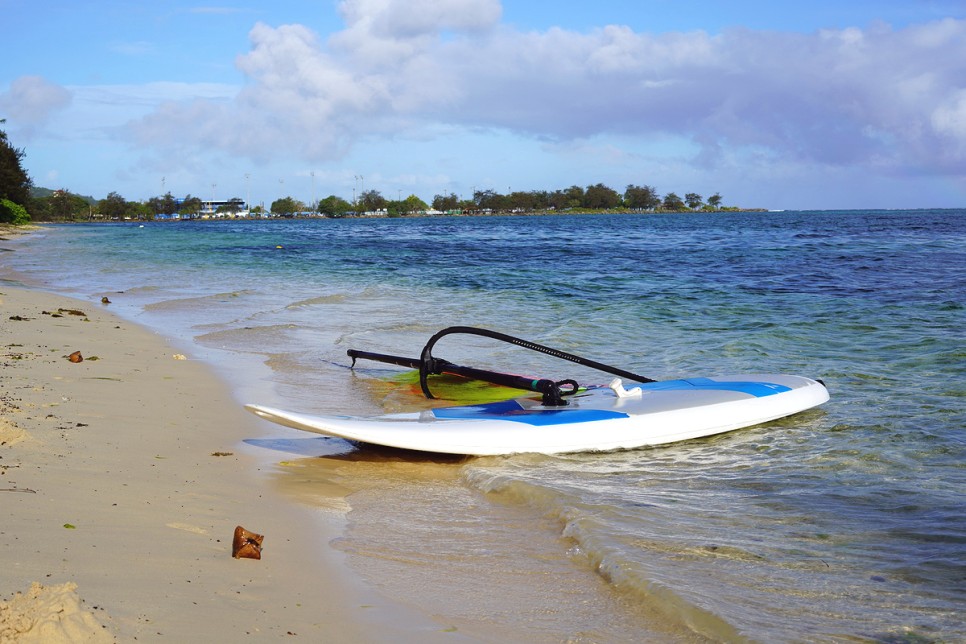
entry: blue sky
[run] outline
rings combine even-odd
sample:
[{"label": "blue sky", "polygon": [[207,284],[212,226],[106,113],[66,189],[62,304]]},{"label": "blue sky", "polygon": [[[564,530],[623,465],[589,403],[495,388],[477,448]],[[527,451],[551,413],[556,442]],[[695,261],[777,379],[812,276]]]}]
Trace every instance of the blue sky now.
[{"label": "blue sky", "polygon": [[438,193],[470,197],[474,188],[502,192],[605,184],[621,191],[629,184],[651,185],[661,193],[721,194],[726,205],[775,208],[966,207],[966,0],[741,1],[601,0],[568,3],[543,0],[382,0],[168,1],[0,0],[5,52],[0,58],[0,117],[13,144],[26,150],[25,164],[36,185],[103,197],[112,190],[136,201],[163,194],[250,198],[254,205],[288,195],[307,202],[334,194],[350,199],[355,191],[376,189],[389,199],[414,193],[428,202]]}]

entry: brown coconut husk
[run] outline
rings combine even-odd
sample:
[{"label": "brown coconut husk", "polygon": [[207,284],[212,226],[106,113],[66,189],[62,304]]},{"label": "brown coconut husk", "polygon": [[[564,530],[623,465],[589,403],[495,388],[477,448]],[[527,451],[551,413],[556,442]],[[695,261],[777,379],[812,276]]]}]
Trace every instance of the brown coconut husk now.
[{"label": "brown coconut husk", "polygon": [[261,558],[261,548],[264,536],[249,531],[241,526],[237,526],[234,532],[232,550],[232,556],[237,559],[240,558],[249,558],[257,560]]}]

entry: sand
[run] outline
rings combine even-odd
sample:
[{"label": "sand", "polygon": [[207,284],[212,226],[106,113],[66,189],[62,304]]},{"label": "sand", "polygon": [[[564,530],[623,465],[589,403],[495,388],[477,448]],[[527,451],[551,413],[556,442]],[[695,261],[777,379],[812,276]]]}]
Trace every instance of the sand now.
[{"label": "sand", "polygon": [[[264,432],[206,367],[150,332],[110,315],[110,306],[0,284],[0,581],[0,642],[205,641],[265,641],[291,637],[309,641],[455,641],[436,624],[386,604],[351,573],[328,542],[338,535],[341,517],[289,503],[272,490],[254,457],[237,447],[242,439],[261,436]],[[232,535],[237,525],[265,536],[261,560],[231,557]],[[67,359],[80,351],[80,363]]]}]

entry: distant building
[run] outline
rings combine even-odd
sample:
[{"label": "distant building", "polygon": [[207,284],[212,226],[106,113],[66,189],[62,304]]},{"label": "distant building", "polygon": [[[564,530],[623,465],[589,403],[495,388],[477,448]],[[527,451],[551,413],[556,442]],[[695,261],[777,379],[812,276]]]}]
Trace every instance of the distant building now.
[{"label": "distant building", "polygon": [[198,213],[200,217],[205,218],[244,217],[248,217],[250,213],[250,206],[239,200],[233,199],[231,200],[202,200],[202,210]]}]

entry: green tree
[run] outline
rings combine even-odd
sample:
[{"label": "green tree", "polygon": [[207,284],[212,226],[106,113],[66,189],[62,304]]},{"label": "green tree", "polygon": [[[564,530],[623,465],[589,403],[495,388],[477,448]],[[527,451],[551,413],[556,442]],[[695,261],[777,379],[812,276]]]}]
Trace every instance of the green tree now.
[{"label": "green tree", "polygon": [[539,193],[532,191],[516,191],[507,195],[505,199],[505,209],[515,212],[531,212],[540,207],[540,197]]},{"label": "green tree", "polygon": [[715,194],[708,198],[708,205],[712,207],[713,209],[718,210],[720,207],[722,202],[722,198],[720,194],[716,192]]},{"label": "green tree", "polygon": [[584,197],[584,189],[579,186],[574,185],[563,191],[565,202],[564,208],[578,208],[583,205]]},{"label": "green tree", "polygon": [[100,214],[110,219],[120,219],[129,214],[130,208],[128,202],[119,194],[115,192],[110,192],[107,197],[99,202],[97,209]]},{"label": "green tree", "polygon": [[703,200],[702,196],[696,193],[687,193],[685,196],[685,201],[688,207],[692,210],[696,210],[703,205]]},{"label": "green tree", "polygon": [[617,192],[601,183],[592,186],[588,186],[585,192],[582,205],[587,208],[594,209],[609,209],[618,207],[621,203],[621,197]]},{"label": "green tree", "polygon": [[555,190],[555,191],[547,195],[547,207],[556,210],[563,210],[569,207],[569,203],[570,201],[566,192],[562,190]]},{"label": "green tree", "polygon": [[229,199],[227,203],[217,208],[216,213],[236,215],[244,209],[244,202],[241,198],[236,197]]},{"label": "green tree", "polygon": [[545,210],[549,209],[551,205],[549,192],[544,190],[545,191],[531,191],[530,193],[532,200],[532,210]]},{"label": "green tree", "polygon": [[186,195],[178,209],[178,214],[183,217],[188,217],[196,215],[203,209],[203,201],[198,197],[193,196],[189,194]]},{"label": "green tree", "polygon": [[361,193],[359,199],[359,208],[364,212],[373,212],[384,209],[386,208],[388,201],[376,190],[369,190]]},{"label": "green tree", "polygon": [[289,196],[275,200],[271,205],[270,212],[276,215],[290,215],[301,211],[304,209],[304,205],[300,202]]},{"label": "green tree", "polygon": [[148,205],[154,214],[161,214],[169,216],[178,211],[177,201],[170,192],[160,197],[154,197],[148,200]]},{"label": "green tree", "polygon": [[510,209],[508,197],[491,190],[486,190],[477,193],[477,201],[481,209],[497,212]]},{"label": "green tree", "polygon": [[458,197],[455,193],[451,193],[448,195],[444,195],[438,194],[434,196],[432,203],[433,209],[443,212],[455,210],[458,208]]},{"label": "green tree", "polygon": [[485,190],[475,190],[473,196],[473,201],[478,208],[483,210],[487,209],[492,210],[496,210],[498,205],[497,200],[499,196],[496,192],[490,189]]},{"label": "green tree", "polygon": [[155,212],[151,210],[147,203],[137,202],[128,202],[129,213],[138,220],[145,220],[150,221],[155,219]]},{"label": "green tree", "polygon": [[19,225],[23,225],[30,222],[30,217],[23,206],[3,197],[0,201],[0,223]]},{"label": "green tree", "polygon": [[51,213],[49,197],[32,196],[29,202],[26,206],[33,221],[52,221],[53,217]]},{"label": "green tree", "polygon": [[77,219],[85,219],[89,218],[91,208],[91,204],[81,196],[74,194],[67,190],[57,190],[48,198],[50,218],[71,221]]},{"label": "green tree", "polygon": [[353,208],[349,202],[342,198],[334,195],[330,195],[318,203],[317,211],[328,217],[338,218],[343,217]]},{"label": "green tree", "polygon": [[236,214],[240,212],[245,209],[245,201],[239,197],[234,197],[229,200],[227,205],[228,211],[232,214]]},{"label": "green tree", "polygon": [[[22,166],[21,162],[25,155],[24,150],[15,148],[9,144],[6,132],[0,129],[0,199],[7,199],[22,206],[26,206],[30,199],[31,180]],[[6,123],[6,119],[0,119],[0,124]]]},{"label": "green tree", "polygon": [[656,191],[653,187],[647,185],[639,186],[631,184],[626,187],[624,195],[624,202],[627,207],[636,209],[647,210],[654,210],[661,204],[661,200]]},{"label": "green tree", "polygon": [[388,201],[385,207],[388,216],[393,217],[404,216],[423,213],[430,207],[416,195],[410,195],[404,199]]},{"label": "green tree", "polygon": [[402,201],[403,207],[403,211],[407,213],[417,213],[425,211],[429,209],[429,207],[424,201],[414,194],[412,194]]},{"label": "green tree", "polygon": [[673,192],[666,194],[663,200],[662,205],[663,210],[668,211],[673,211],[677,212],[684,211],[687,207],[680,197]]}]

